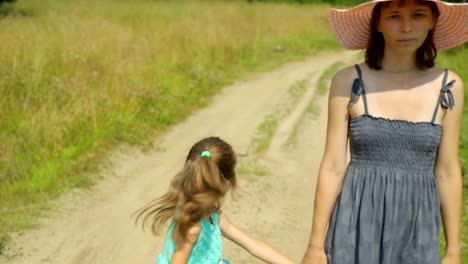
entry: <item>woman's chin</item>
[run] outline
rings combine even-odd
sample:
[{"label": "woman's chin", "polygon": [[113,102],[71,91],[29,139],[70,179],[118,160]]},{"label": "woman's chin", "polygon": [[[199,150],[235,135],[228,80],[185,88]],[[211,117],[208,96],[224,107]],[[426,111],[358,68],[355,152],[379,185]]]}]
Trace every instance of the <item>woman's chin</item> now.
[{"label": "woman's chin", "polygon": [[420,44],[415,42],[411,43],[405,42],[407,43],[396,43],[396,44],[391,46],[390,48],[396,53],[399,54],[412,54],[416,52],[421,45]]}]

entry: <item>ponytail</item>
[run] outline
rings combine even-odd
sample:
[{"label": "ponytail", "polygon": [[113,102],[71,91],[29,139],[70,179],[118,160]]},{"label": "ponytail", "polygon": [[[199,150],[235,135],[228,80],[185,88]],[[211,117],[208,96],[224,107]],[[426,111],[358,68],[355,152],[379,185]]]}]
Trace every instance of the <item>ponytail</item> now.
[{"label": "ponytail", "polygon": [[208,217],[213,210],[219,209],[222,199],[229,190],[230,186],[229,182],[223,178],[215,162],[208,158],[200,158],[193,161],[188,161],[184,168],[185,176],[181,186],[177,203],[174,210],[174,216],[177,222],[180,226],[181,233],[185,236],[187,228],[192,224],[198,222],[203,218]]},{"label": "ponytail", "polygon": [[159,234],[160,229],[169,219],[174,218],[179,225],[179,229],[183,237],[185,237],[188,229],[191,225],[210,215],[213,210],[218,210],[226,193],[236,185],[234,169],[236,158],[229,145],[229,149],[226,148],[212,149],[209,157],[200,155],[201,151],[198,151],[198,154],[187,157],[184,167],[172,180],[168,192],[145,207],[136,212],[137,214],[136,223],[140,217],[143,217],[143,229],[145,223],[151,219],[151,225],[153,234]]}]

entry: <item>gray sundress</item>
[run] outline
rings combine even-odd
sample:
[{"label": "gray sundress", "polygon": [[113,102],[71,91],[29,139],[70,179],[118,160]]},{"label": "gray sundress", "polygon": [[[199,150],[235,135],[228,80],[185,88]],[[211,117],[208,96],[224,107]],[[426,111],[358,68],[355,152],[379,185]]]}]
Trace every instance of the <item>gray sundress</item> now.
[{"label": "gray sundress", "polygon": [[348,166],[342,190],[334,207],[326,238],[325,249],[329,264],[439,264],[440,201],[434,175],[435,160],[442,133],[442,127],[434,122],[440,104],[445,109],[454,106],[453,96],[450,89],[455,80],[447,83],[448,70],[445,70],[440,96],[431,122],[415,122],[382,118],[373,116],[368,113],[366,95],[359,66],[355,65],[359,77],[354,82],[351,95],[351,103],[355,103],[357,96],[362,96],[366,114],[349,119],[349,133],[351,160]]}]

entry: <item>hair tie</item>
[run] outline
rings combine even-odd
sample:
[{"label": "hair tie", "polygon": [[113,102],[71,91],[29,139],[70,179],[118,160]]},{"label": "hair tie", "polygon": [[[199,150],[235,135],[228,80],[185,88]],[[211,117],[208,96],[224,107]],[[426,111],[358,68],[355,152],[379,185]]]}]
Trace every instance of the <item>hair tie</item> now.
[{"label": "hair tie", "polygon": [[206,150],[202,152],[201,155],[202,158],[211,158],[211,153],[208,151]]}]

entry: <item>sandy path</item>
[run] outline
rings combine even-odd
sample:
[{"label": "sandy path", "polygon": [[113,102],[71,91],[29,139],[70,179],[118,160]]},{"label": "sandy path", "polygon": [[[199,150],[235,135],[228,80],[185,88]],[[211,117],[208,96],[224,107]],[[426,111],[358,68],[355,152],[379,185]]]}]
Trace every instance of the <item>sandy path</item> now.
[{"label": "sandy path", "polygon": [[[326,96],[319,97],[315,96],[316,83],[324,69],[338,61],[351,62],[355,53],[319,54],[306,61],[286,65],[275,71],[258,75],[225,88],[222,93],[215,97],[211,105],[195,113],[183,122],[173,127],[155,143],[155,149],[145,153],[130,149],[114,156],[112,165],[105,178],[89,191],[76,191],[64,196],[56,202],[58,208],[49,218],[41,220],[41,228],[14,236],[12,245],[7,251],[8,257],[0,256],[0,263],[22,264],[51,263],[56,264],[153,263],[155,256],[162,248],[163,236],[155,237],[133,225],[133,220],[130,216],[134,211],[165,191],[172,176],[182,165],[187,151],[196,140],[209,135],[216,135],[228,140],[239,153],[248,153],[247,157],[240,158],[239,193],[234,200],[228,199],[223,209],[235,224],[255,237],[263,239],[295,260],[299,260],[303,254],[309,234],[316,177],[323,148],[326,125]],[[288,109],[287,114],[281,119],[271,142],[270,148],[263,155],[257,155],[252,151],[259,125],[270,115],[280,108]],[[236,263],[262,263],[229,241],[225,240],[224,252],[226,257]],[[305,92],[292,104],[288,90],[294,85],[302,81],[306,86]],[[307,113],[306,109],[312,102],[319,110],[318,114]],[[263,176],[252,173],[257,167],[266,172]],[[297,143],[290,143],[291,136]]]}]

